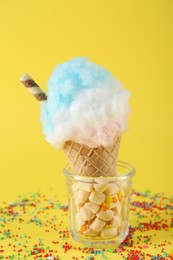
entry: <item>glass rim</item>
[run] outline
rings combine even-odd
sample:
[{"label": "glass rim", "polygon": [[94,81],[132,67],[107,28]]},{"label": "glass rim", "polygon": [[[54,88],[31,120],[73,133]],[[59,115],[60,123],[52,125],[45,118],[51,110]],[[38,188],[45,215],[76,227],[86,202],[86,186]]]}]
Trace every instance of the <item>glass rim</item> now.
[{"label": "glass rim", "polygon": [[73,171],[68,163],[63,169],[63,173],[67,176],[79,181],[86,182],[94,182],[99,178],[101,178],[103,181],[104,183],[104,179],[106,181],[112,182],[124,180],[131,178],[136,174],[136,168],[135,168],[130,164],[129,163],[124,161],[118,160],[117,162],[117,166],[128,169],[127,170],[127,173],[126,173],[121,176],[107,176],[93,177],[78,175],[73,174]]}]

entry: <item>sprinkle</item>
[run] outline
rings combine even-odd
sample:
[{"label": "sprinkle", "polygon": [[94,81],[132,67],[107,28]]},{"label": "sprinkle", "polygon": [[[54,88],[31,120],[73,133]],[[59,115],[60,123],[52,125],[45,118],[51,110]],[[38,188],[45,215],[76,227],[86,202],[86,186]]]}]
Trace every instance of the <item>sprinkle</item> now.
[{"label": "sprinkle", "polygon": [[112,197],[112,202],[115,203],[117,202],[117,198],[116,197]]},{"label": "sprinkle", "polygon": [[[153,194],[149,191],[141,192],[132,191],[132,195],[130,209],[130,221],[129,232],[125,240],[115,248],[111,242],[109,248],[104,248],[104,243],[100,242],[97,244],[103,249],[94,249],[94,242],[91,247],[82,246],[80,247],[72,240],[69,229],[66,225],[68,218],[68,205],[62,203],[58,200],[57,191],[51,190],[49,195],[53,197],[48,197],[39,191],[39,192],[23,194],[11,203],[6,202],[2,202],[0,206],[0,259],[26,259],[30,257],[33,259],[41,260],[45,259],[62,260],[59,255],[71,253],[74,260],[87,259],[96,259],[98,255],[100,259],[109,259],[110,253],[114,259],[118,255],[125,260],[136,260],[150,259],[154,260],[173,259],[172,240],[173,219],[172,216],[173,202],[171,197],[161,193]],[[105,207],[109,205],[113,202],[112,196],[107,196]],[[106,228],[111,228],[111,225],[107,225]],[[45,235],[48,237],[45,243]],[[84,226],[83,229],[88,228]]]},{"label": "sprinkle", "polygon": [[87,229],[86,224],[83,224],[80,230],[78,231],[81,233],[85,232]]},{"label": "sprinkle", "polygon": [[101,211],[105,211],[110,208],[106,205],[104,204],[102,204],[101,209]]}]

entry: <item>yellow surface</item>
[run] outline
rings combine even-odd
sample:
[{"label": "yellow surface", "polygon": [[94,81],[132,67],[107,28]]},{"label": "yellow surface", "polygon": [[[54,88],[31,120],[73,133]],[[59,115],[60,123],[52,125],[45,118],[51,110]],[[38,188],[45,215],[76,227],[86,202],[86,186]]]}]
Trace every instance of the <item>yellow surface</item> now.
[{"label": "yellow surface", "polygon": [[23,73],[28,72],[40,85],[46,92],[46,84],[55,65],[77,56],[86,56],[110,70],[114,76],[124,83],[125,87],[133,93],[130,101],[132,112],[129,121],[129,131],[123,135],[119,158],[129,162],[135,166],[137,171],[134,181],[134,188],[141,191],[148,189],[155,191],[164,191],[171,192],[173,178],[171,162],[173,151],[173,125],[172,120],[173,104],[172,100],[173,92],[173,82],[172,71],[173,59],[172,55],[173,37],[172,29],[173,21],[173,0],[148,0],[144,1],[134,0],[117,1],[113,0],[89,0],[85,1],[77,0],[70,1],[50,0],[5,0],[0,2],[0,67],[1,75],[0,79],[1,97],[0,107],[1,115],[0,140],[0,200],[12,201],[17,195],[27,191],[35,191],[40,188],[45,191],[52,187],[56,190],[58,195],[66,201],[65,180],[61,171],[66,161],[63,151],[57,151],[44,141],[39,116],[40,110],[37,102],[20,83],[18,79]]},{"label": "yellow surface", "polygon": [[164,260],[168,259],[172,260],[173,256],[172,240],[173,236],[171,220],[173,201],[167,194],[160,193],[155,194],[146,192],[144,193],[133,193],[131,203],[130,223],[129,234],[124,242],[116,247],[109,244],[109,248],[103,250],[104,246],[99,249],[93,248],[92,245],[84,245],[74,242],[69,233],[68,216],[68,212],[64,206],[63,202],[57,195],[55,190],[49,190],[49,194],[45,194],[41,191],[26,193],[20,196],[10,203],[6,202],[0,203],[0,259],[16,259],[21,260],[25,259],[70,260],[116,260],[145,260],[149,259],[156,260]]}]

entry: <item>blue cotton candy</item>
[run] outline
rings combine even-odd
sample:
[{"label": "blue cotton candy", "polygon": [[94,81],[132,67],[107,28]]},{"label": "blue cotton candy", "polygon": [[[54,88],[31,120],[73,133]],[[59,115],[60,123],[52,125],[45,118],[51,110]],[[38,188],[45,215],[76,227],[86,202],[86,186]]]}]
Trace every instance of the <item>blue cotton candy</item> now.
[{"label": "blue cotton candy", "polygon": [[52,101],[52,109],[55,104],[55,113],[59,107],[59,110],[61,106],[70,106],[76,95],[76,94],[84,89],[90,88],[94,88],[98,83],[104,83],[111,76],[109,72],[105,69],[100,66],[95,64],[91,62],[86,58],[75,58],[71,60],[60,65],[56,66],[52,74],[48,83],[49,90],[47,95],[51,95]]},{"label": "blue cotton candy", "polygon": [[129,92],[123,89],[120,83],[111,75],[109,71],[85,58],[78,57],[59,65],[57,65],[53,71],[48,83],[48,90],[47,94],[48,98],[46,103],[41,106],[41,121],[43,125],[43,130],[47,140],[49,142],[54,146],[58,148],[62,148],[65,141],[71,140],[76,142],[85,144],[92,147],[96,147],[100,145],[108,145],[112,142],[115,135],[121,134],[127,127],[127,117],[129,110],[128,104]]}]

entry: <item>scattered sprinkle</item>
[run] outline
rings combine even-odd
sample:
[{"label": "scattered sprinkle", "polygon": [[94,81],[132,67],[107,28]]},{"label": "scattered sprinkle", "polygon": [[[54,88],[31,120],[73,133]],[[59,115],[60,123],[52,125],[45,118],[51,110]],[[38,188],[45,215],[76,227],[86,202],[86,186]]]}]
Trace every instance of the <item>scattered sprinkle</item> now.
[{"label": "scattered sprinkle", "polygon": [[[123,242],[115,248],[108,248],[96,249],[92,247],[87,247],[77,243],[72,239],[67,225],[68,221],[68,204],[63,205],[57,196],[56,192],[51,190],[50,195],[53,197],[49,198],[40,192],[30,193],[21,195],[14,201],[9,203],[4,201],[0,203],[0,259],[26,259],[29,257],[33,259],[41,260],[45,259],[50,260],[61,260],[66,259],[65,254],[68,255],[67,259],[79,260],[82,259],[87,260],[110,259],[110,253],[113,260],[117,255],[124,260],[142,260],[144,259],[159,260],[173,259],[172,239],[173,235],[172,231],[173,227],[173,198],[163,193],[152,194],[150,191],[140,192],[133,191],[132,194],[130,216],[130,221],[129,234]],[[117,198],[107,197],[107,203],[115,202]],[[81,232],[84,232],[86,227],[84,226]],[[106,206],[105,204],[102,210],[105,210]],[[69,250],[71,253],[69,256]]]}]

